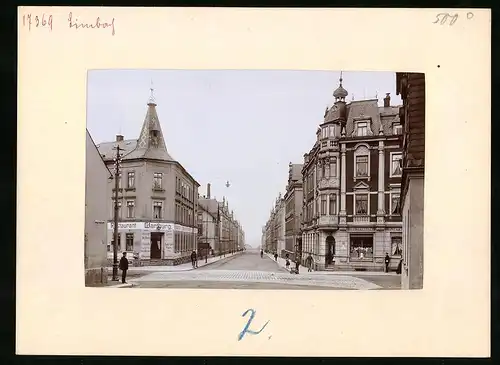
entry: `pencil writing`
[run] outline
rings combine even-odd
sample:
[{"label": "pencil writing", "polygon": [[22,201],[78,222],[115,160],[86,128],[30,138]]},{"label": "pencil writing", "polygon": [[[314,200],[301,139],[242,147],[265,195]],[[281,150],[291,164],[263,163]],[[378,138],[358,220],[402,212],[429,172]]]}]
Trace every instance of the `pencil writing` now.
[{"label": "pencil writing", "polygon": [[256,331],[250,330],[249,328],[255,316],[256,312],[254,309],[247,309],[242,315],[242,317],[245,317],[250,311],[250,317],[247,322],[244,328],[240,333],[238,336],[238,341],[241,341],[244,336],[248,333],[248,334],[257,335],[261,333],[267,325],[270,322],[268,321],[262,326],[260,330]]},{"label": "pencil writing", "polygon": [[115,18],[112,18],[111,22],[102,21],[98,16],[95,21],[89,23],[80,21],[75,17],[73,20],[73,15],[71,11],[68,16],[68,22],[70,28],[79,29],[83,28],[90,29],[101,29],[111,28],[111,35],[114,36],[115,34]]},{"label": "pencil writing", "polygon": [[51,15],[47,15],[43,13],[40,17],[39,15],[32,16],[32,14],[27,14],[23,15],[22,19],[23,25],[25,28],[27,26],[30,32],[32,27],[39,28],[46,28],[52,31],[53,21],[53,16]]},{"label": "pencil writing", "polygon": [[[436,15],[436,18],[433,24],[437,24],[442,25],[448,24],[449,26],[453,26],[458,19],[459,18],[459,14],[457,13],[453,14],[447,13],[440,13]],[[473,12],[468,12],[466,16],[467,20],[471,20],[474,16]]]}]

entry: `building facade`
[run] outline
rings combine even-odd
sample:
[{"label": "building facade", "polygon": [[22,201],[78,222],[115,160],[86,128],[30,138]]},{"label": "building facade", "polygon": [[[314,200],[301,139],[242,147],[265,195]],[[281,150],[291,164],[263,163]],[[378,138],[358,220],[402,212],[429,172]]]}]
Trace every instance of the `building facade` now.
[{"label": "building facade", "polygon": [[275,211],[276,213],[274,217],[275,221],[274,226],[275,231],[276,251],[280,257],[285,257],[286,253],[285,248],[285,207],[284,200],[280,193],[276,201]]},{"label": "building facade", "polygon": [[302,164],[292,164],[290,161],[289,168],[288,183],[286,188],[286,192],[284,196],[285,214],[285,253],[289,254],[291,258],[296,252],[300,252],[301,238],[301,217],[303,196],[302,189]]},{"label": "building facade", "polygon": [[85,217],[84,250],[85,284],[90,285],[102,284],[107,282],[107,257],[106,252],[107,234],[106,223],[108,216],[108,206],[109,198],[108,181],[111,176],[111,173],[106,166],[97,149],[87,129],[86,134],[86,163],[85,186]]},{"label": "building facade", "polygon": [[240,222],[235,219],[233,211],[229,211],[228,201],[224,197],[222,202],[218,201],[210,196],[210,183],[207,183],[207,195],[198,198],[199,209],[198,214],[198,251],[201,255],[205,255],[206,249],[214,255],[224,255],[231,252],[239,251],[245,246],[244,236],[244,232]]},{"label": "building facade", "polygon": [[[197,227],[198,183],[184,168],[180,163],[172,158],[168,152],[156,109],[156,103],[152,95],[147,105],[147,113],[138,139],[125,140],[123,136],[118,135],[115,141],[98,144],[99,152],[110,169],[114,168],[117,146],[121,149],[121,165],[118,183],[118,248],[119,252],[127,252],[129,257],[148,265],[174,265],[190,261],[191,251],[197,248]],[[115,184],[113,180],[108,185],[110,190],[108,232],[108,259],[112,258],[114,241],[113,232],[114,224],[113,220],[115,199]]]},{"label": "building facade", "polygon": [[424,213],[424,189],[425,145],[425,75],[421,73],[396,73],[397,93],[401,95],[404,104],[400,109],[400,118],[403,130],[402,148],[403,152],[402,165],[402,195],[401,210],[403,226],[403,255],[401,279],[403,289],[423,289],[423,247]]},{"label": "building facade", "polygon": [[399,108],[390,105],[390,94],[385,95],[383,107],[379,107],[377,99],[345,102],[348,92],[343,88],[341,76],[339,87],[333,92],[335,103],[325,111],[324,119],[317,130],[315,143],[309,152],[305,154],[302,172],[303,188],[303,215],[302,260],[311,254],[317,270],[383,270],[385,253],[392,257],[391,264],[394,269],[401,258],[402,244],[402,229],[401,216],[398,210],[401,185],[401,125],[399,119]]}]

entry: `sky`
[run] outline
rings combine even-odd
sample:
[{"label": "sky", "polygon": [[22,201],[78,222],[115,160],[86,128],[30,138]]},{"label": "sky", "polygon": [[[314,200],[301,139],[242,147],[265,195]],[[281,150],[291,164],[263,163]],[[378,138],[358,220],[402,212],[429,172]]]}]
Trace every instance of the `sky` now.
[{"label": "sky", "polygon": [[[137,139],[143,123],[152,86],[157,106],[157,112],[168,151],[200,184],[199,195],[205,195],[207,182],[211,184],[211,196],[221,200],[224,195],[245,232],[246,243],[255,247],[260,245],[262,230],[279,193],[284,195],[288,178],[288,163],[303,163],[303,155],[311,149],[315,141],[317,127],[322,121],[326,107],[333,104],[333,91],[338,87],[340,72],[329,71],[203,70],[91,70],[88,74],[87,113],[87,127],[96,144],[114,140],[117,134],[123,134],[125,139]],[[395,94],[395,72],[343,72],[343,86],[349,94],[345,101],[378,98],[381,106],[386,93],[391,93],[391,105],[401,105],[401,98]]]}]

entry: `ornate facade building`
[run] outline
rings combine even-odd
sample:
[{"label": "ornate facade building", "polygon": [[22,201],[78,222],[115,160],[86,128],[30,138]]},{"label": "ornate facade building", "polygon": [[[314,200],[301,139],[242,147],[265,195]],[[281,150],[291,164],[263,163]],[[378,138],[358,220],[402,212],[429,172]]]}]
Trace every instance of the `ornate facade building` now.
[{"label": "ornate facade building", "polygon": [[384,257],[387,252],[392,257],[391,266],[395,269],[401,256],[402,227],[401,216],[398,211],[401,185],[401,126],[399,118],[399,107],[390,106],[390,94],[385,95],[383,107],[379,107],[377,99],[345,102],[348,92],[344,88],[340,76],[340,84],[333,94],[335,101],[332,107],[325,111],[324,119],[316,133],[317,139],[311,150],[305,154],[302,172],[303,188],[303,215],[302,256],[303,262],[309,253],[314,257],[316,270],[382,270],[384,266]]},{"label": "ornate facade building", "polygon": [[[121,156],[121,166],[118,184],[119,231],[118,242],[119,252],[127,252],[130,259],[139,260],[148,265],[175,265],[189,261],[192,250],[196,249],[197,239],[196,211],[198,203],[198,183],[184,168],[180,163],[172,158],[168,152],[156,109],[157,105],[152,94],[149,100],[145,119],[138,139],[125,140],[121,135],[116,136],[116,141],[102,143],[97,146],[100,154],[108,167],[113,170],[116,156],[116,146],[120,148]],[[115,188],[114,181],[108,184],[110,192],[108,231],[108,260],[113,257],[113,221]]]},{"label": "ornate facade building", "polygon": [[402,198],[401,207],[403,226],[403,242],[402,289],[421,289],[423,285],[423,243],[424,221],[424,189],[425,145],[425,73],[396,73],[397,93],[401,95],[403,105],[400,109],[400,117],[403,127],[403,134],[402,147],[403,151],[402,166],[403,170],[402,177]]},{"label": "ornate facade building", "polygon": [[288,185],[287,183],[286,192],[284,196],[285,212],[285,254],[288,253],[292,258],[295,252],[300,252],[300,249],[302,238],[300,230],[301,228],[302,201],[303,201],[302,182],[302,164],[292,164],[290,161],[289,166]]}]

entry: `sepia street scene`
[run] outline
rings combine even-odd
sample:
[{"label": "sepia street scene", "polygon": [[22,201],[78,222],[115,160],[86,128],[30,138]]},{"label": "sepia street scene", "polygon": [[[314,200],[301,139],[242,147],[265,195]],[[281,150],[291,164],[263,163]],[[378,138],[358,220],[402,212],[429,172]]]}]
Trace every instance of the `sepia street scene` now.
[{"label": "sepia street scene", "polygon": [[425,76],[417,73],[320,71],[253,71],[95,70],[88,73],[88,109],[86,141],[85,262],[85,285],[109,288],[151,288],[305,290],[378,290],[421,289],[423,284],[423,204],[425,112]]}]

